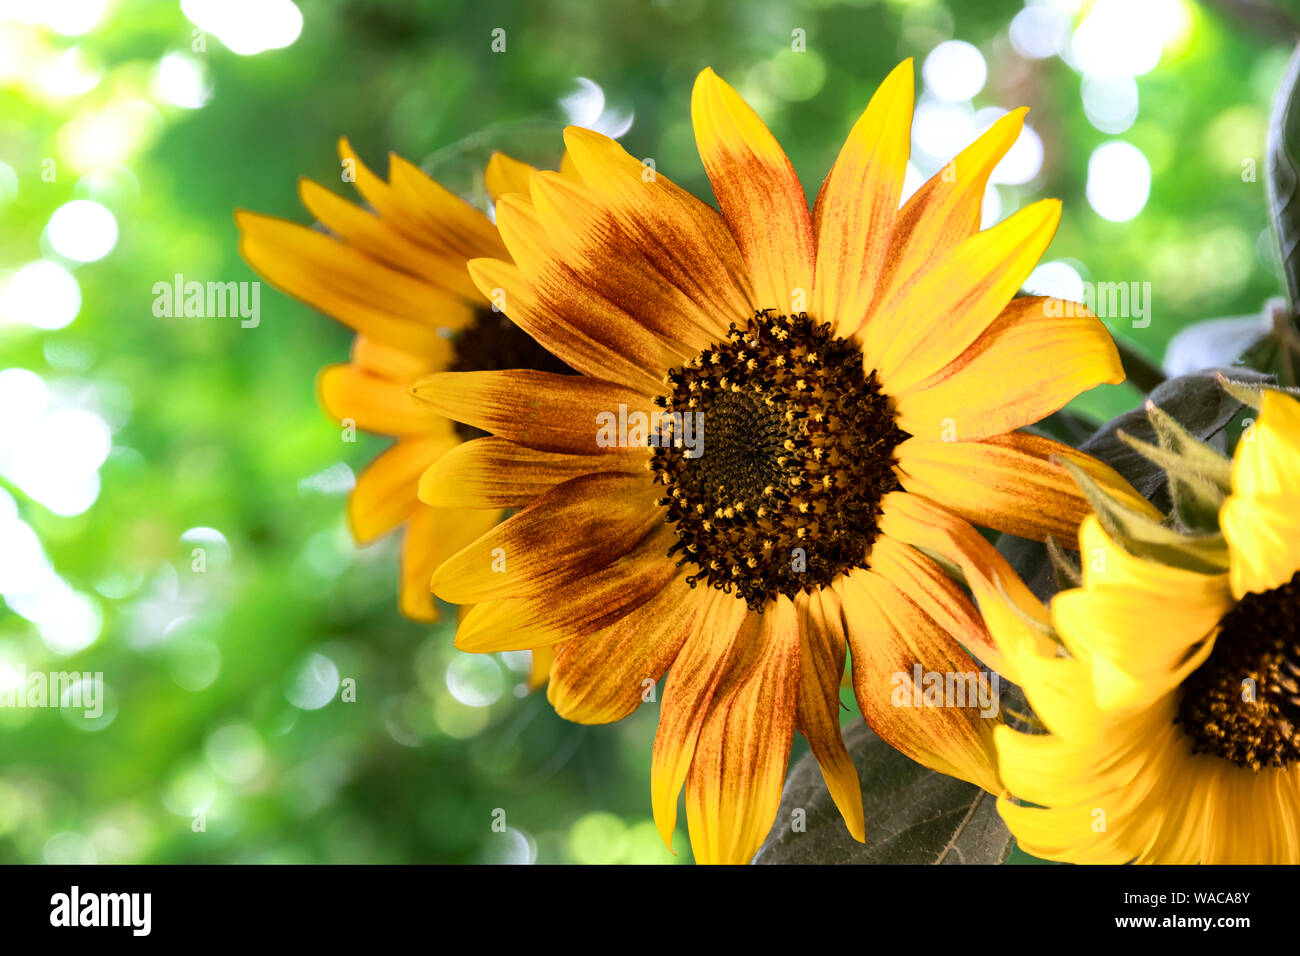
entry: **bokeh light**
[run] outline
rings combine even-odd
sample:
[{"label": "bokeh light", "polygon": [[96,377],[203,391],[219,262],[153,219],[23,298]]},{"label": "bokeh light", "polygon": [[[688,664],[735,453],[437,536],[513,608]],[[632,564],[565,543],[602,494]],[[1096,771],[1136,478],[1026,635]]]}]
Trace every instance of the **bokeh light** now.
[{"label": "bokeh light", "polygon": [[51,330],[64,328],[76,318],[81,308],[81,291],[76,279],[65,267],[47,260],[41,260],[25,265],[7,277],[0,279],[0,322],[26,325],[37,329]]},{"label": "bokeh light", "polygon": [[118,235],[118,225],[112,213],[100,203],[87,199],[78,199],[66,203],[58,208],[51,217],[47,229],[47,235],[54,251],[65,258],[82,262],[91,262],[103,258],[114,248]]},{"label": "bokeh light", "polygon": [[1136,217],[1146,205],[1151,189],[1151,167],[1145,155],[1135,146],[1126,142],[1117,141],[1104,144],[1096,148],[1089,158],[1086,191],[1087,198],[1094,211],[1104,218],[1116,222],[1126,222]]},{"label": "bokeh light", "polygon": [[978,48],[968,42],[957,40],[951,40],[939,44],[929,53],[924,62],[922,72],[927,91],[941,100],[960,101],[972,99],[983,89],[988,75],[988,69],[984,58]]},{"label": "bokeh light", "polygon": [[303,16],[297,5],[290,0],[182,0],[181,7],[185,15],[198,27],[214,35],[231,51],[241,55],[253,55],[269,50],[287,47],[297,39],[303,29]]},{"label": "bokeh light", "polygon": [[165,55],[159,62],[154,78],[154,87],[157,95],[165,102],[187,109],[199,109],[210,99],[212,91],[203,64],[193,56],[173,52]]}]

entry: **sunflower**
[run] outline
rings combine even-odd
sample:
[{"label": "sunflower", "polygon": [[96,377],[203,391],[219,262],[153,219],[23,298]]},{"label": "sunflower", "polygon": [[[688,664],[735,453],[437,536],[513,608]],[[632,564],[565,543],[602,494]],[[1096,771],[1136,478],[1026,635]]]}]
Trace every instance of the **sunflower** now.
[{"label": "sunflower", "polygon": [[416,383],[414,394],[440,413],[490,433],[444,454],[420,481],[421,500],[436,508],[522,509],[439,566],[431,585],[441,598],[473,605],[458,627],[457,647],[482,652],[554,646],[548,697],[560,715],[586,724],[615,721],[633,712],[667,671],[652,761],[652,808],[669,846],[683,786],[691,844],[699,862],[747,862],[774,821],[794,730],[806,736],[851,834],[866,839],[860,785],[839,730],[839,688],[850,648],[853,687],[863,715],[884,739],[923,764],[998,792],[990,719],[976,706],[894,706],[916,666],[985,687],[972,653],[994,664],[996,654],[970,599],[935,558],[957,566],[977,596],[1010,570],[970,522],[1034,538],[1075,533],[1088,504],[1052,456],[1072,460],[1119,493],[1135,495],[1113,471],[1057,442],[1019,431],[1096,384],[1123,380],[1116,349],[1100,322],[1081,306],[1013,296],[1052,238],[1060,205],[1038,202],[987,231],[979,231],[981,202],[991,171],[1020,133],[1024,111],[1008,114],[900,207],[914,102],[910,60],[890,74],[853,128],[812,209],[786,155],[752,109],[710,69],[698,76],[691,104],[696,138],[721,211],[697,199],[602,135],[570,127],[564,139],[577,176],[533,172],[525,189],[497,200],[497,223],[513,262],[487,256],[469,264],[479,289],[580,377],[517,370],[434,374]]},{"label": "sunflower", "polygon": [[[419,476],[451,448],[481,433],[444,417],[410,398],[410,384],[434,371],[527,368],[563,373],[571,371],[498,311],[477,289],[465,269],[469,258],[508,255],[490,219],[401,157],[391,156],[388,182],[367,169],[344,138],[338,146],[342,167],[370,208],[360,208],[309,179],[300,180],[299,197],[322,229],[241,210],[236,213],[242,256],[269,282],[357,331],[349,362],[324,368],[317,381],[321,404],[337,421],[396,440],[359,475],[346,507],[350,528],[358,543],[368,543],[399,527],[405,527],[399,601],[402,612],[416,620],[433,621],[439,614],[427,584],[434,568],[500,520],[501,511],[429,507],[417,499]],[[531,167],[498,153],[489,160],[483,177],[492,198],[526,187]],[[534,659],[533,683],[543,683],[551,656],[545,650]]]},{"label": "sunflower", "polygon": [[1023,603],[992,600],[984,607],[991,632],[1004,654],[1004,675],[1022,685],[1046,733],[1021,733],[1004,726],[995,731],[1003,781],[1015,796],[1036,806],[1000,800],[1001,813],[1025,850],[1045,858],[1080,863],[1300,863],[1300,783],[1294,766],[1300,758],[1300,403],[1280,392],[1264,392],[1257,424],[1239,441],[1232,463],[1195,447],[1201,489],[1219,488],[1221,534],[1186,534],[1181,542],[1169,531],[1131,535],[1109,519],[1117,510],[1106,504],[1080,528],[1081,584],[1054,597],[1049,618]]}]

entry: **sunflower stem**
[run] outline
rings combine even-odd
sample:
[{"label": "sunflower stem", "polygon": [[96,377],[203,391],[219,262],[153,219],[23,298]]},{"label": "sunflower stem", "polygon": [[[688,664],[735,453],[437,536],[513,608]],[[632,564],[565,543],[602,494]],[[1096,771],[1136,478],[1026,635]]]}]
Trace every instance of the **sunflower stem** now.
[{"label": "sunflower stem", "polygon": [[1127,381],[1135,386],[1145,394],[1148,394],[1165,381],[1166,377],[1162,369],[1148,358],[1137,348],[1122,338],[1116,337],[1115,341]]}]

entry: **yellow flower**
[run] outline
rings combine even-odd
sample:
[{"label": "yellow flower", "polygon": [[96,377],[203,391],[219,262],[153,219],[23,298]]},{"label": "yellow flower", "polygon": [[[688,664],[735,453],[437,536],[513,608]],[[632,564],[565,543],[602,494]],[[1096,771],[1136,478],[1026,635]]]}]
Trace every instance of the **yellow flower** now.
[{"label": "yellow flower", "polygon": [[514,263],[488,257],[469,265],[481,291],[502,296],[506,314],[583,376],[574,379],[527,371],[432,375],[414,391],[440,413],[493,433],[448,452],[421,481],[421,499],[437,507],[523,508],[435,571],[433,591],[451,601],[475,604],[458,629],[457,647],[478,652],[557,646],[548,697],[561,715],[587,724],[613,721],[632,713],[668,670],[652,764],[652,803],[659,829],[670,843],[683,785],[692,847],[700,862],[743,862],[750,858],[774,821],[794,730],[808,738],[851,834],[865,839],[861,791],[839,730],[839,688],[849,646],[856,697],[868,722],[891,744],[928,766],[995,790],[990,720],[976,706],[907,706],[914,665],[979,686],[979,671],[963,646],[992,664],[995,653],[970,600],[930,555],[939,552],[959,566],[978,595],[1010,571],[969,522],[1037,538],[1075,533],[1087,504],[1051,456],[1066,456],[1117,489],[1125,484],[1111,470],[1053,441],[1018,431],[1094,385],[1123,379],[1115,348],[1100,322],[1079,305],[1013,296],[1053,236],[1060,205],[1038,202],[987,231],[977,231],[988,175],[1022,129],[1023,111],[1010,113],[899,209],[909,145],[914,86],[910,60],[891,73],[858,121],[811,210],[790,161],[754,111],[709,69],[698,77],[691,105],[696,137],[721,213],[595,132],[570,127],[564,138],[577,178],[540,172],[497,204],[498,226]]},{"label": "yellow flower", "polygon": [[[324,368],[317,384],[322,405],[335,419],[397,440],[360,474],[348,503],[348,519],[355,538],[363,544],[404,525],[400,606],[405,615],[421,620],[436,620],[437,610],[427,584],[434,567],[499,521],[500,510],[433,508],[417,501],[420,474],[450,449],[478,433],[450,421],[410,398],[411,383],[434,371],[512,368],[567,369],[491,306],[471,280],[465,268],[469,258],[508,255],[489,218],[437,183],[408,161],[392,155],[388,182],[368,170],[343,139],[339,147],[342,164],[370,209],[360,208],[310,180],[300,181],[300,198],[324,230],[246,211],[237,212],[242,255],[265,279],[357,331],[350,362]],[[494,197],[526,186],[531,167],[497,153],[484,171],[488,192]],[[534,680],[544,682],[548,653],[538,657]]]},{"label": "yellow flower", "polygon": [[1231,494],[1218,512],[1227,550],[1221,571],[1183,568],[1121,548],[1093,516],[1081,527],[1082,586],[1059,594],[1051,604],[1050,621],[1037,626],[1003,600],[982,604],[992,634],[1005,655],[1004,676],[1020,684],[1048,734],[1027,734],[999,727],[997,741],[1003,781],[1015,796],[1038,807],[1000,801],[1002,814],[1025,850],[1049,859],[1080,863],[1298,863],[1300,857],[1300,689],[1300,403],[1276,391],[1266,392],[1256,428],[1239,442],[1230,471]]}]

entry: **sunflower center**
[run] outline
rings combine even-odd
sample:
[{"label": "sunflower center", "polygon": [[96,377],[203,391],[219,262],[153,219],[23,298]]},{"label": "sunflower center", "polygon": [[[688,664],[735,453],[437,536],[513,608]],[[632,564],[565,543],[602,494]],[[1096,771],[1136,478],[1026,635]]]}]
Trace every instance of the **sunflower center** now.
[{"label": "sunflower center", "polygon": [[908,436],[897,425],[889,400],[880,390],[874,371],[865,374],[861,351],[851,342],[834,336],[831,327],[802,313],[791,317],[768,310],[755,313],[743,329],[732,323],[726,341],[712,346],[665,377],[670,394],[656,400],[666,413],[650,466],[667,493],[660,501],[678,538],[669,551],[699,569],[686,580],[737,593],[756,611],[778,595],[824,586],[848,569],[863,566],[877,534],[881,498],[899,486],[894,470],[893,449]]},{"label": "sunflower center", "polygon": [[[447,371],[497,371],[511,369],[526,369],[564,374],[576,374],[572,368],[554,356],[502,313],[485,306],[477,309],[473,321],[452,336],[453,356],[447,367]],[[485,436],[487,433],[464,423],[455,422],[454,427],[458,435],[466,441]]]},{"label": "sunflower center", "polygon": [[1265,767],[1282,768],[1300,759],[1300,571],[1287,584],[1266,592],[1247,594],[1220,622],[1214,649],[1204,663],[1184,681],[1177,719],[1194,741],[1194,752],[1215,754],[1237,765],[1258,771]]}]

